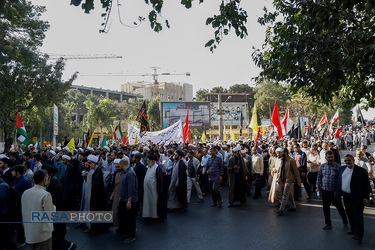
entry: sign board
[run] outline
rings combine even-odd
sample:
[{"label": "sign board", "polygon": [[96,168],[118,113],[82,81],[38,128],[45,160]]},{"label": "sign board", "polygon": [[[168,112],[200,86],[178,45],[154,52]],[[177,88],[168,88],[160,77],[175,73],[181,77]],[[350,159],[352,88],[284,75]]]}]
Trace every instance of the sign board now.
[{"label": "sign board", "polygon": [[[222,105],[222,112],[223,124],[224,126],[228,125],[228,126],[232,125],[239,126],[240,124],[241,112],[242,114],[242,123],[243,127],[247,127],[245,126],[249,123],[248,110],[248,104],[245,102],[237,102],[235,103],[231,102],[232,103],[227,102],[227,103],[223,102]],[[220,125],[219,124],[220,113],[218,109],[218,104],[217,102],[215,103],[211,103],[211,125],[216,126]]]},{"label": "sign board", "polygon": [[189,111],[189,124],[190,128],[209,128],[211,124],[210,123],[210,102],[161,102],[161,118],[162,128],[166,128],[174,124],[180,120],[183,124],[186,116],[187,108]]}]

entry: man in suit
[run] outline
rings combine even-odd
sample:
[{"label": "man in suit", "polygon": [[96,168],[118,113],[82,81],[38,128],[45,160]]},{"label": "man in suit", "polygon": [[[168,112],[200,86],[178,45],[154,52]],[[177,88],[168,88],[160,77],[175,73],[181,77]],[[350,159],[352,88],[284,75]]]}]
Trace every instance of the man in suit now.
[{"label": "man in suit", "polygon": [[354,164],[354,156],[347,154],[344,161],[346,165],[342,166],[339,173],[338,185],[337,186],[341,190],[337,190],[343,197],[345,207],[351,230],[348,234],[353,235],[352,238],[356,240],[361,244],[364,233],[364,219],[363,214],[364,208],[364,204],[368,202],[371,189],[370,182],[369,184],[368,174],[366,170]]}]

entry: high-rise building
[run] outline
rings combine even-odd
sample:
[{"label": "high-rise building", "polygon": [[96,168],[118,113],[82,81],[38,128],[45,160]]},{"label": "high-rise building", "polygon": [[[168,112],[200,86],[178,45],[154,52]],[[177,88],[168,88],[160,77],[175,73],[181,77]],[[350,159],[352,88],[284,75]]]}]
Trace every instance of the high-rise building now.
[{"label": "high-rise building", "polygon": [[[193,85],[186,83],[179,83],[159,82],[158,85],[158,94],[160,95],[161,101],[193,101]],[[129,82],[121,85],[121,91],[135,94],[142,95],[144,99],[150,99],[155,96],[155,88],[154,83],[148,82]]]}]

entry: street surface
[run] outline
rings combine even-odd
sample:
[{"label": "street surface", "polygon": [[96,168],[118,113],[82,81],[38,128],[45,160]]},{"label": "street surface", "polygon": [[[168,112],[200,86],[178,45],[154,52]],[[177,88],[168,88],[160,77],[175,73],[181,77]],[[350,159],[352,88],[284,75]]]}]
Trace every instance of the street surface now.
[{"label": "street surface", "polygon": [[[343,250],[362,249],[375,249],[375,207],[365,207],[365,232],[362,246],[345,233],[350,229],[343,227],[341,220],[335,208],[331,208],[333,229],[326,231],[321,229],[324,225],[324,220],[321,200],[317,199],[314,192],[312,200],[306,200],[306,195],[303,188],[303,196],[301,201],[297,203],[297,212],[287,212],[286,216],[278,217],[276,213],[278,208],[267,204],[268,193],[263,189],[263,197],[257,200],[253,200],[249,196],[245,207],[227,208],[227,187],[223,187],[222,194],[224,202],[223,207],[209,207],[212,203],[210,196],[206,196],[203,204],[193,203],[199,199],[194,192],[189,207],[185,212],[169,212],[166,222],[146,222],[140,217],[137,221],[137,240],[129,244],[124,244],[122,237],[116,236],[115,229],[111,229],[107,232],[100,234],[85,234],[82,229],[75,229],[73,224],[69,226],[66,239],[77,244],[77,249],[97,250],[116,249],[205,249],[209,250],[214,249],[255,249],[260,250],[265,249],[296,249],[300,250],[337,249]],[[373,153],[375,142],[369,148],[368,152]],[[340,151],[342,156],[349,151]]]}]

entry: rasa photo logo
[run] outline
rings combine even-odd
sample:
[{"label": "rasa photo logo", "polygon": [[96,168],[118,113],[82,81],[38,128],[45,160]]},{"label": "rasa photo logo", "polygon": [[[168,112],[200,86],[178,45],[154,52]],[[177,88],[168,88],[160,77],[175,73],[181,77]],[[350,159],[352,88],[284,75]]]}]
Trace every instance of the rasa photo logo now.
[{"label": "rasa photo logo", "polygon": [[113,223],[113,211],[53,211],[55,212],[47,211],[31,211],[29,220],[23,222],[30,223]]}]

